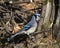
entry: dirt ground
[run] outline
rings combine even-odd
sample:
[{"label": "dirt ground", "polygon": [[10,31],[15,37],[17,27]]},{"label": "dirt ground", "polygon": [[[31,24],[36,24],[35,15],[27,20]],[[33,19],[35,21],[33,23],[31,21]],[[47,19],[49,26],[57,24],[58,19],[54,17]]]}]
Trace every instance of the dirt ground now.
[{"label": "dirt ground", "polygon": [[[54,39],[53,41],[52,34],[51,32],[53,31],[48,31],[50,32],[46,32],[46,36],[44,38],[43,33],[38,34],[34,36],[34,42],[29,39],[30,38],[24,38],[21,42],[20,38],[21,37],[15,38],[17,40],[15,42],[11,41],[13,42],[3,42],[6,40],[2,40],[2,44],[0,41],[0,48],[60,48],[60,43],[57,43]],[[35,4],[33,3],[30,4],[25,6],[24,4],[23,7],[24,8],[27,10],[31,9],[32,8],[32,10],[35,6]],[[34,6],[32,6],[32,5],[33,5]],[[30,7],[27,7],[28,6]],[[38,6],[37,5],[37,7],[38,7]],[[29,9],[26,9],[27,8]],[[34,13],[34,12],[33,11],[33,13]],[[1,39],[0,38],[0,40],[1,40]],[[14,40],[15,39],[13,39],[13,40]],[[16,42],[18,43],[15,43]]]}]

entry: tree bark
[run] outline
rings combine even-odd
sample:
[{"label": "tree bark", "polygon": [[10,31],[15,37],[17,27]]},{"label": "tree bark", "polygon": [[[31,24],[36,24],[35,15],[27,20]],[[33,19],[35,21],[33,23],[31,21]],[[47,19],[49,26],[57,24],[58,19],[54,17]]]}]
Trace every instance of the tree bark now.
[{"label": "tree bark", "polygon": [[51,14],[51,10],[52,6],[50,1],[49,3],[49,0],[47,2],[46,12],[44,20],[44,24],[48,22]]},{"label": "tree bark", "polygon": [[59,26],[60,18],[59,20],[60,17],[58,13],[60,12],[59,9],[60,11],[59,6],[59,0],[54,0],[55,10],[54,18],[52,28],[52,35],[54,36],[52,36],[55,40],[57,37],[59,32],[60,24]]},{"label": "tree bark", "polygon": [[33,2],[33,0],[30,0],[30,2]]}]

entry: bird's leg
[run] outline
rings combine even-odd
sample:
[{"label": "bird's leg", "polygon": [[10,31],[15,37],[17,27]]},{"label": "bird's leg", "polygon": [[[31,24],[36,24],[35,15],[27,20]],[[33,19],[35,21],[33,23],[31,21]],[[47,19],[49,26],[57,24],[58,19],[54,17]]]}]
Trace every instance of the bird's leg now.
[{"label": "bird's leg", "polygon": [[33,42],[35,42],[35,37],[31,35],[29,35],[29,39]]}]

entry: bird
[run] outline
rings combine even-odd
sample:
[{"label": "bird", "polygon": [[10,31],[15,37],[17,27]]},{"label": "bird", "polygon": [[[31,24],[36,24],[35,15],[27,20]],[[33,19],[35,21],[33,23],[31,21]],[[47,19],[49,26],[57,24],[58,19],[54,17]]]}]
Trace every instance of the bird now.
[{"label": "bird", "polygon": [[9,41],[15,37],[22,34],[27,34],[29,37],[29,33],[30,34],[36,31],[36,30],[38,23],[37,22],[39,21],[41,14],[37,13],[35,13],[32,17],[30,21],[17,33],[13,35],[9,38],[8,37],[8,41]]}]

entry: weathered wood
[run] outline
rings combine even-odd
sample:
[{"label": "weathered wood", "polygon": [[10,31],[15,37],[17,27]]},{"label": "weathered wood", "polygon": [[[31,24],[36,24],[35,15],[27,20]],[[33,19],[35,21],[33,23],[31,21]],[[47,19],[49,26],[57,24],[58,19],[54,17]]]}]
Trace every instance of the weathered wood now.
[{"label": "weathered wood", "polygon": [[52,6],[51,2],[48,0],[47,3],[46,11],[44,20],[44,24],[48,22],[51,14]]}]

